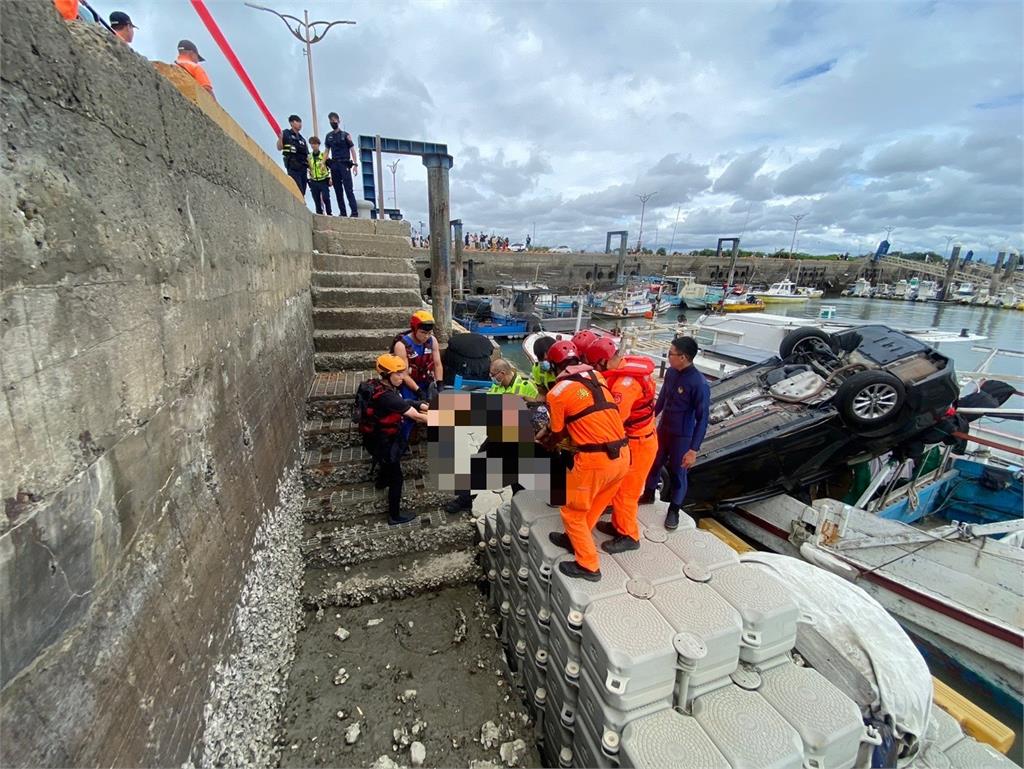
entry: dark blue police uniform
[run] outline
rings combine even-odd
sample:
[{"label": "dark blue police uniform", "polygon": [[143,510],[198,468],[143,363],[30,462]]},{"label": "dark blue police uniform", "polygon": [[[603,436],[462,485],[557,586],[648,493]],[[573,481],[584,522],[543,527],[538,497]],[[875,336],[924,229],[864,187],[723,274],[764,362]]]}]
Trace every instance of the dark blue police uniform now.
[{"label": "dark blue police uniform", "polygon": [[282,131],[282,138],[283,148],[282,152],[285,169],[290,177],[295,181],[303,196],[305,196],[308,182],[308,147],[306,141],[298,131],[288,128]]},{"label": "dark blue police uniform", "polygon": [[358,209],[353,187],[351,149],[354,145],[349,133],[340,128],[331,130],[324,139],[325,147],[330,150],[330,157],[329,166],[339,210],[339,216],[346,216],[345,197],[348,201],[351,217],[358,217]]},{"label": "dark blue police uniform", "polygon": [[655,405],[655,414],[660,416],[658,428],[658,452],[646,483],[646,491],[652,494],[657,485],[662,466],[667,462],[671,481],[671,504],[678,508],[682,506],[687,490],[687,470],[681,465],[684,454],[690,450],[698,451],[705,435],[709,420],[710,391],[707,379],[692,365],[680,372],[671,367],[666,375]]}]

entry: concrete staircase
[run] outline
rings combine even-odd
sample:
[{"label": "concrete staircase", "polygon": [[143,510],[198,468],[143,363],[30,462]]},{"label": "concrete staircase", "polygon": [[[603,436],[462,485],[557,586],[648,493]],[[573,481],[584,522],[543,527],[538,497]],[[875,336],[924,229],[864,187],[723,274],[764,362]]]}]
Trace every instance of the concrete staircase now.
[{"label": "concrete staircase", "polygon": [[[308,393],[304,434],[304,541],[303,628],[297,639],[281,727],[281,768],[321,765],[370,766],[383,755],[409,766],[413,742],[426,748],[427,765],[466,766],[475,760],[498,761],[498,746],[480,744],[481,724],[494,721],[505,742],[522,738],[532,745],[525,765],[537,765],[527,718],[510,696],[499,645],[492,631],[499,618],[488,610],[475,583],[483,578],[477,555],[478,526],[470,514],[445,514],[443,504],[452,497],[429,488],[426,442],[412,446],[402,466],[406,477],[403,510],[420,516],[407,525],[388,527],[385,492],[374,487],[374,470],[351,418],[355,391],[362,380],[375,375],[374,362],[422,305],[404,224],[316,216],[315,221],[312,285],[316,371]],[[450,694],[459,691],[459,706],[453,706]]]},{"label": "concrete staircase", "polygon": [[316,371],[350,371],[371,369],[375,358],[387,349],[394,336],[407,328],[410,315],[423,306],[408,239],[409,227],[408,223],[337,217],[315,216],[312,286],[315,357]]}]

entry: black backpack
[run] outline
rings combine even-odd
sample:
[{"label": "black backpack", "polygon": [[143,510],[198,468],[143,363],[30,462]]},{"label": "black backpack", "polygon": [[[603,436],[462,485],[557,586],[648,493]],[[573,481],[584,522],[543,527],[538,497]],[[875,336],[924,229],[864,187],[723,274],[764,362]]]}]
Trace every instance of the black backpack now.
[{"label": "black backpack", "polygon": [[367,379],[360,383],[357,388],[351,414],[352,421],[359,427],[361,433],[372,431],[372,420],[370,410],[378,381],[374,379]]}]

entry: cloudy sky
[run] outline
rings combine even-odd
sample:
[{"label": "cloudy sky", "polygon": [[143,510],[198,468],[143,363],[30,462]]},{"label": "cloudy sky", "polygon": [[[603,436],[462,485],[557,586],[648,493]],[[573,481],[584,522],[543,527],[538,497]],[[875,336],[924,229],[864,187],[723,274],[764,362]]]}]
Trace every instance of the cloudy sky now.
[{"label": "cloudy sky", "polygon": [[[797,248],[812,252],[872,250],[891,225],[893,250],[945,250],[948,236],[985,256],[1006,245],[1024,248],[1024,3],[1011,2],[661,2],[427,2],[407,3],[262,0],[279,10],[318,19],[353,19],[358,25],[334,27],[313,50],[322,133],[330,110],[340,111],[349,132],[446,143],[454,159],[451,182],[453,214],[469,226],[521,240],[535,229],[537,243],[603,248],[606,230],[628,229],[634,246],[641,217],[638,194],[654,192],[644,222],[643,244],[688,249],[714,246],[717,237],[741,234],[745,248],[789,248],[795,215],[802,214]],[[210,8],[270,108],[282,123],[293,110],[304,117],[307,138],[312,130],[303,46],[288,34],[281,20],[232,0],[207,0]],[[220,102],[275,157],[272,131],[229,67],[187,0],[119,0],[139,27],[135,48],[150,59],[172,60],[179,37],[195,40],[205,57]],[[426,217],[425,172],[418,158],[403,157],[397,169],[398,204],[416,229]],[[386,171],[387,205],[392,206],[390,173]]]}]

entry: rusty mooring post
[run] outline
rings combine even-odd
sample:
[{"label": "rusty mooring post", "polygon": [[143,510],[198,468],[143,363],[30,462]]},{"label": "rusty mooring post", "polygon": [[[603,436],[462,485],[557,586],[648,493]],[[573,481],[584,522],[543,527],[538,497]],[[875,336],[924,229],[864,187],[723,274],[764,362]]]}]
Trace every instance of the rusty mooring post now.
[{"label": "rusty mooring post", "polygon": [[428,200],[431,266],[431,296],[432,310],[435,320],[435,334],[441,344],[445,344],[451,333],[452,313],[450,226],[449,171],[453,164],[452,156],[445,154],[423,154],[422,161],[427,170]]},{"label": "rusty mooring post", "polygon": [[948,301],[953,297],[952,285],[959,261],[959,257],[961,249],[961,245],[955,245],[950,256],[945,276],[941,294],[941,300]]}]

